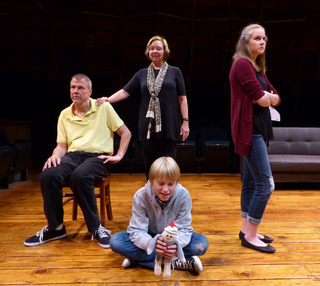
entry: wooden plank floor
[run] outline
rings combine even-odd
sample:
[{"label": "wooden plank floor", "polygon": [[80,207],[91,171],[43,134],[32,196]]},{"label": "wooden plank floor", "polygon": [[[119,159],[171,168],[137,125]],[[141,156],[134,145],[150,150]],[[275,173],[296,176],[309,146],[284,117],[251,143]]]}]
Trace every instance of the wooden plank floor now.
[{"label": "wooden plank floor", "polygon": [[[84,223],[81,210],[77,221],[72,221],[71,212],[71,204],[65,205],[65,223],[67,231],[67,238],[35,247],[24,247],[23,241],[41,229],[46,223],[42,208],[42,199],[37,179],[38,173],[29,174],[29,182],[10,184],[10,190],[0,190],[0,285],[116,285],[120,286],[133,285],[149,286],[154,285],[195,286],[222,285],[320,285],[320,190],[303,190],[287,189],[274,191],[268,206],[259,232],[275,237],[274,245],[278,251],[274,254],[264,254],[242,247],[237,235],[240,229],[239,200],[241,183],[239,175],[209,174],[203,175],[183,174],[180,182],[190,191],[193,201],[193,226],[195,231],[205,234],[210,244],[208,251],[201,259],[205,270],[198,276],[182,271],[174,271],[169,279],[155,276],[152,271],[138,267],[127,269],[121,267],[123,258],[110,250],[99,247],[96,241],[92,241]],[[126,229],[131,215],[131,200],[135,191],[145,183],[145,175],[111,174],[111,190],[114,219],[106,226],[114,233]]]}]

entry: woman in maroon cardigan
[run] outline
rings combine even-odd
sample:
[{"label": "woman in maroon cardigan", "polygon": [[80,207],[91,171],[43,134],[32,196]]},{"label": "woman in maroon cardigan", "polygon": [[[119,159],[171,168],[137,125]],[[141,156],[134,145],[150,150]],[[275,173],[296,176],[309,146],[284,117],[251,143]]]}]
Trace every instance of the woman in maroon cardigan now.
[{"label": "woman in maroon cardigan", "polygon": [[235,153],[244,156],[244,165],[243,180],[241,196],[241,206],[242,228],[239,234],[243,246],[259,251],[268,253],[272,253],[277,250],[268,244],[274,240],[272,238],[258,234],[258,227],[261,222],[267,203],[274,189],[274,183],[268,158],[267,149],[268,140],[272,139],[272,124],[269,106],[274,106],[280,104],[280,98],[277,92],[269,82],[265,74],[266,70],[265,61],[265,51],[267,40],[264,28],[257,24],[253,24],[244,28],[241,34],[236,47],[236,51],[233,57],[233,64],[230,73],[229,78],[231,89],[231,124],[232,136],[235,148]]}]

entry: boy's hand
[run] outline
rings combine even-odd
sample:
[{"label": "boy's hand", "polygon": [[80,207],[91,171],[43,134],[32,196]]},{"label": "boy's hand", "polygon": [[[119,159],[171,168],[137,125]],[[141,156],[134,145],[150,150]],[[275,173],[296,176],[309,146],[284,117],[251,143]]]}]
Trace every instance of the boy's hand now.
[{"label": "boy's hand", "polygon": [[167,247],[167,248],[162,255],[166,258],[170,260],[176,255],[177,251],[177,246],[175,243],[174,245],[168,246]]},{"label": "boy's hand", "polygon": [[155,249],[156,252],[162,254],[165,258],[170,259],[171,259],[176,255],[177,249],[177,245],[173,244],[175,245],[167,246],[167,244],[162,240],[164,239],[160,236],[157,241]]}]

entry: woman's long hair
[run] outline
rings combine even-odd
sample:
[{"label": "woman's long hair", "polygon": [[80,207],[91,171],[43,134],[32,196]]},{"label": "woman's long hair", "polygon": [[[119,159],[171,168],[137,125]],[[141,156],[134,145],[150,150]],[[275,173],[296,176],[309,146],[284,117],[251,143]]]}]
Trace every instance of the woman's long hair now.
[{"label": "woman's long hair", "polygon": [[233,62],[234,62],[241,57],[244,57],[251,61],[256,71],[261,72],[265,74],[266,73],[265,52],[261,55],[257,55],[259,56],[254,60],[250,49],[249,42],[251,37],[254,30],[259,29],[259,28],[264,30],[264,29],[261,25],[257,24],[252,24],[247,26],[242,30],[242,31],[239,39],[236,46],[236,50],[233,56]]}]

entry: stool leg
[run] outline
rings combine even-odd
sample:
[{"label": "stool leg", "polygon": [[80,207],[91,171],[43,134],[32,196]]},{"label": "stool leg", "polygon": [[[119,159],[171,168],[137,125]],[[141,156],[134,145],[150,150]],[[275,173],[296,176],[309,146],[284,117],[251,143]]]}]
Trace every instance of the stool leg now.
[{"label": "stool leg", "polygon": [[100,186],[100,216],[101,225],[105,227],[105,217],[106,211],[105,206],[106,202],[105,191],[104,185],[102,186]]},{"label": "stool leg", "polygon": [[111,203],[110,190],[110,185],[109,183],[106,187],[106,191],[107,203],[106,205],[108,218],[109,220],[113,220],[113,216]]},{"label": "stool leg", "polygon": [[74,221],[75,220],[77,219],[77,214],[78,206],[75,196],[73,199],[73,213],[72,217]]}]

